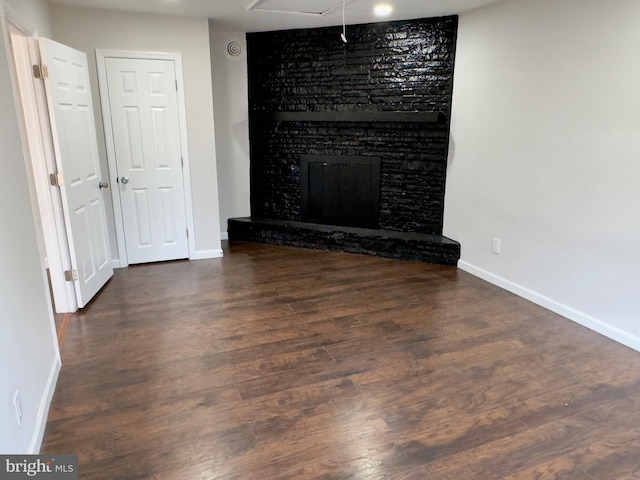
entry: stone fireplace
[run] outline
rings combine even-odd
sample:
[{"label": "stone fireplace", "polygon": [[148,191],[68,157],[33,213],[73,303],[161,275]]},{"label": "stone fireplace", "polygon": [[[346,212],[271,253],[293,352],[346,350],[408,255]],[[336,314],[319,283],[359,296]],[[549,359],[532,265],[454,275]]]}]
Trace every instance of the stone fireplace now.
[{"label": "stone fireplace", "polygon": [[449,134],[457,17],[349,26],[349,44],[341,44],[337,28],[252,33],[247,35],[249,83],[251,166],[251,217],[229,220],[229,238],[307,247],[327,248],[399,258],[407,258],[454,265],[459,257],[460,244],[442,236],[442,229]]}]

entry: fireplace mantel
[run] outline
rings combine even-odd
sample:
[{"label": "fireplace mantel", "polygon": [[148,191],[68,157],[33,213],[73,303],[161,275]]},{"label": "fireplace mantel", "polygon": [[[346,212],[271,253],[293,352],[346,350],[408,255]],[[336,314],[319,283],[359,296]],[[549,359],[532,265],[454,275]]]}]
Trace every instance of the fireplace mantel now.
[{"label": "fireplace mantel", "polygon": [[[304,112],[276,112],[262,115],[270,119],[281,122],[374,122],[397,123],[439,123],[442,119],[442,114],[439,112],[337,112],[333,111],[319,112],[306,111]],[[260,116],[260,112],[255,112],[256,115]]]}]

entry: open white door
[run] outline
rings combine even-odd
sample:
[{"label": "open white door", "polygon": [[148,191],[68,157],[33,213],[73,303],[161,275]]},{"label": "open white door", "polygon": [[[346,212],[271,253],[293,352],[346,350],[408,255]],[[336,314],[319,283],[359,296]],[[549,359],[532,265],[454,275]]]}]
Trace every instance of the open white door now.
[{"label": "open white door", "polygon": [[69,280],[74,280],[78,306],[83,308],[113,275],[103,195],[93,110],[86,54],[48,39],[40,38],[39,43],[42,62],[46,67],[44,78],[56,160],[72,267]]}]

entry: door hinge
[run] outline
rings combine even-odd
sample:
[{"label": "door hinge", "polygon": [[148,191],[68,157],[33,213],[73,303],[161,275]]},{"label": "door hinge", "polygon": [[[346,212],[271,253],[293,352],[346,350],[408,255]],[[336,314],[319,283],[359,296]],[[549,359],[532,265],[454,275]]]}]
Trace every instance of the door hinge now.
[{"label": "door hinge", "polygon": [[190,230],[186,229],[186,234],[187,240],[189,237],[189,231]]},{"label": "door hinge", "polygon": [[176,92],[178,91],[178,82],[179,81],[175,80],[175,84]]},{"label": "door hinge", "polygon": [[181,158],[181,167],[184,168],[184,160],[185,159]]},{"label": "door hinge", "polygon": [[78,280],[78,278],[77,271],[73,270],[68,270],[64,272],[65,280],[65,281],[70,282],[74,282]]},{"label": "door hinge", "polygon": [[51,186],[60,187],[64,184],[63,174],[61,173],[53,173],[49,175],[50,184]]},{"label": "door hinge", "polygon": [[33,72],[34,78],[39,79],[44,79],[48,78],[48,70],[47,66],[43,64],[38,64],[40,65],[33,65]]}]

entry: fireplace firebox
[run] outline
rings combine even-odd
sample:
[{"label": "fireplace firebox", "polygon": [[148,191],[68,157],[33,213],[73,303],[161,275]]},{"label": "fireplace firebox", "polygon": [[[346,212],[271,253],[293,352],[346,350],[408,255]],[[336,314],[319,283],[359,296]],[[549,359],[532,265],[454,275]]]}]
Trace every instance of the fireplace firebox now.
[{"label": "fireplace firebox", "polygon": [[381,162],[380,157],[303,155],[301,159],[301,221],[325,224],[369,228],[378,228],[380,179],[380,166]]}]

